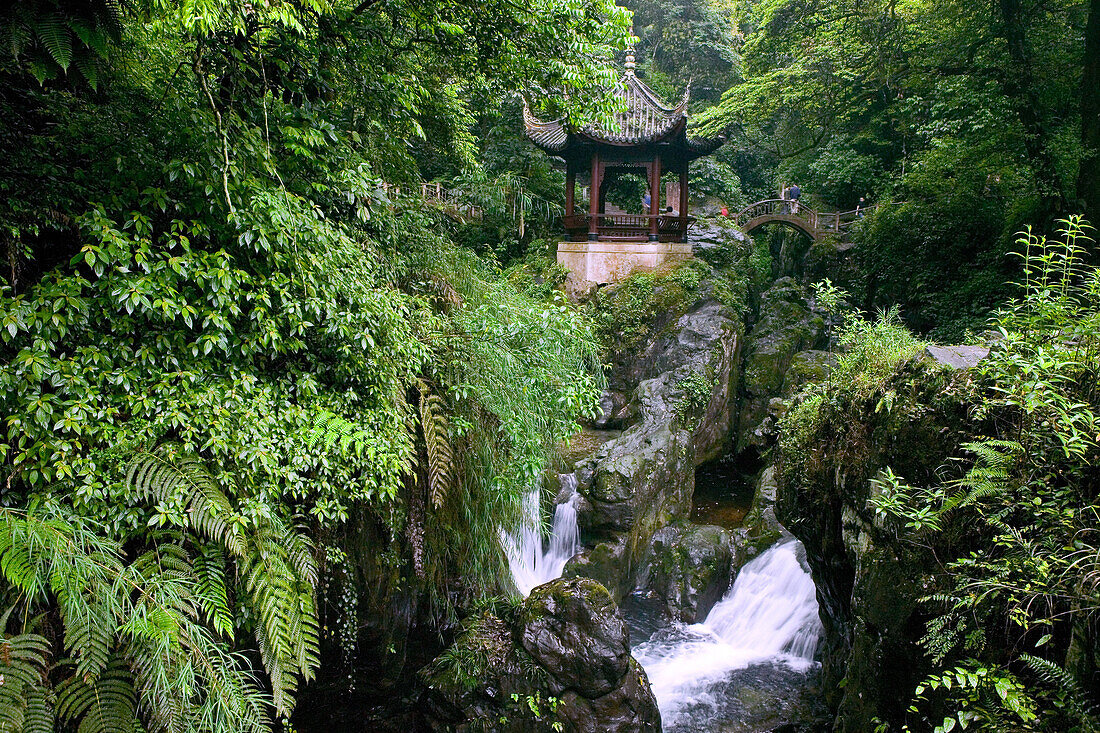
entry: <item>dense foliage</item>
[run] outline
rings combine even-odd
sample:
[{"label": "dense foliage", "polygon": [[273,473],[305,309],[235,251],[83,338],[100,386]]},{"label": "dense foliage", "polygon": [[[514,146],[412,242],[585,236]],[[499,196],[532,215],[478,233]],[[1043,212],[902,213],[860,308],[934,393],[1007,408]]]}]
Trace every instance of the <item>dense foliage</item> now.
[{"label": "dense foliage", "polygon": [[1094,218],[1100,182],[1096,178],[1099,85],[1094,82],[1100,49],[1100,4],[1092,0],[1052,3],[1011,0],[987,4],[942,0],[911,2],[805,2],[801,0],[763,0],[746,4],[739,16],[742,81],[731,86],[717,105],[702,112],[698,119],[702,133],[728,132],[733,138],[727,148],[751,150],[735,170],[743,182],[764,179],[775,192],[782,182],[799,182],[809,205],[826,211],[854,209],[861,197],[880,203],[904,203],[884,210],[857,232],[862,274],[853,289],[866,310],[901,303],[908,325],[946,339],[958,339],[1010,294],[1003,284],[1011,277],[1012,263],[1006,256],[1015,231],[1034,220],[1044,231],[1056,216],[1083,211]]},{"label": "dense foliage", "polygon": [[[296,689],[314,675],[323,648],[317,583],[340,558],[369,556],[346,578],[368,602],[384,606],[396,592],[416,599],[414,615],[439,621],[480,595],[508,592],[498,536],[520,518],[520,498],[598,392],[599,367],[591,328],[562,301],[520,295],[493,267],[450,242],[450,219],[415,197],[387,197],[381,181],[417,181],[420,158],[472,161],[474,93],[505,94],[527,88],[581,92],[607,84],[609,55],[624,44],[626,14],[608,2],[460,3],[345,2],[253,3],[219,0],[191,3],[54,0],[20,5],[0,12],[0,27],[16,56],[1,74],[0,242],[7,262],[0,286],[0,607],[5,638],[0,644],[0,729],[53,730],[54,719],[79,730],[262,730],[293,712]],[[593,92],[572,114],[607,114],[608,96]]]},{"label": "dense foliage", "polygon": [[1100,694],[1096,647],[1100,605],[1097,582],[1100,518],[1096,513],[1100,455],[1100,270],[1081,261],[1093,242],[1087,226],[1075,219],[1063,223],[1058,241],[1027,233],[1021,239],[1027,269],[1023,295],[998,313],[994,323],[999,336],[979,371],[986,389],[978,417],[989,416],[992,431],[965,444],[967,472],[954,482],[916,488],[891,473],[882,478],[878,511],[901,525],[910,542],[930,542],[949,525],[967,527],[971,549],[947,561],[944,591],[926,600],[938,611],[922,642],[934,663],[942,668],[917,689],[913,712],[924,715],[947,708],[947,716],[929,721],[942,731],[973,721],[994,729],[1093,730],[1100,724],[1096,709]]},{"label": "dense foliage", "polygon": [[[1100,460],[1100,272],[1086,261],[1094,246],[1090,227],[1075,216],[1061,223],[1057,240],[1027,232],[1018,241],[1025,266],[1019,294],[992,318],[988,357],[966,372],[916,371],[911,362],[923,347],[889,312],[872,324],[849,317],[841,339],[847,348],[824,383],[808,387],[783,419],[785,470],[801,476],[828,464],[824,455],[856,473],[871,471],[868,495],[874,510],[874,544],[890,555],[917,558],[909,568],[924,568],[928,576],[908,578],[922,584],[925,627],[920,642],[928,675],[913,691],[908,711],[897,717],[882,709],[882,731],[900,729],[949,731],[953,729],[1095,731],[1100,690],[1100,658],[1096,656],[1100,601],[1097,591],[1097,494]],[[953,453],[943,465],[925,465],[938,449],[919,445],[920,425],[930,415],[956,415],[946,423],[932,422],[939,446]],[[890,455],[908,466],[886,465],[878,474],[857,462],[903,435],[916,445],[899,445]],[[826,287],[821,293],[825,300],[838,294]]]}]

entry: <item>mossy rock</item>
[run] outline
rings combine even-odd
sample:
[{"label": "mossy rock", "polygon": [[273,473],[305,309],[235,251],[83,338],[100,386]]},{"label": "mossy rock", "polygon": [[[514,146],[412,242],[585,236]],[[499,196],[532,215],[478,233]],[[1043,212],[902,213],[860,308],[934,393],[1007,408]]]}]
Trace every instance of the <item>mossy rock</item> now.
[{"label": "mossy rock", "polygon": [[660,733],[660,713],[643,670],[630,655],[629,634],[607,589],[590,579],[561,579],[539,586],[520,604],[485,612],[467,621],[453,646],[420,673],[428,689],[423,712],[436,730],[536,733],[558,730],[627,733]]},{"label": "mossy rock", "polygon": [[669,618],[688,623],[701,622],[729,588],[737,556],[732,535],[724,528],[708,525],[681,524],[664,527],[654,534],[640,574],[641,579],[640,588],[653,594],[661,601]]}]

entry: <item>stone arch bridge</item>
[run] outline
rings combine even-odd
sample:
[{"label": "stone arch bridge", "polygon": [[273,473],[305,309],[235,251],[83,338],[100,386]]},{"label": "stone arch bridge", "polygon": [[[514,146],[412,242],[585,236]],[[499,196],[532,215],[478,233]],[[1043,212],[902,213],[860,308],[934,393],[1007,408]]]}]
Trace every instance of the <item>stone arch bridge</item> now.
[{"label": "stone arch bridge", "polygon": [[828,237],[844,236],[853,224],[878,206],[870,206],[843,212],[818,212],[800,203],[784,199],[770,199],[753,203],[732,217],[733,222],[745,235],[766,224],[775,223],[793,228],[805,234],[816,242]]}]

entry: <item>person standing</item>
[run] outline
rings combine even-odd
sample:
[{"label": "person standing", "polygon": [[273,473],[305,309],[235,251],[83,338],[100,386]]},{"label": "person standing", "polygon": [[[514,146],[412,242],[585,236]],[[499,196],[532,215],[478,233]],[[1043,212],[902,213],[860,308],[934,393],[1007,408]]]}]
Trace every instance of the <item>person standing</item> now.
[{"label": "person standing", "polygon": [[861,196],[857,205],[855,211],[857,218],[864,218],[864,213],[863,211],[866,205],[865,197]]},{"label": "person standing", "polygon": [[799,202],[801,190],[797,183],[794,183],[788,190],[788,196],[791,201],[791,213],[797,214],[799,210]]}]

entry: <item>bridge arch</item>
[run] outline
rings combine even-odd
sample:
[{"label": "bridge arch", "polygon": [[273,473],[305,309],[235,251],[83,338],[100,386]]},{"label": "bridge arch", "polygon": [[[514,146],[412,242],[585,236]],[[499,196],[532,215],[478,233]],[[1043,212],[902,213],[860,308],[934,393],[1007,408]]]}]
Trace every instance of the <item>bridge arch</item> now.
[{"label": "bridge arch", "polygon": [[740,229],[746,234],[750,234],[764,225],[773,223],[783,225],[804,234],[812,240],[817,240],[820,235],[818,231],[810,226],[808,222],[794,215],[764,215],[749,219]]},{"label": "bridge arch", "polygon": [[872,206],[845,212],[818,212],[800,203],[782,199],[768,199],[751,204],[733,217],[733,223],[743,232],[747,234],[768,223],[777,223],[797,230],[816,242],[828,237],[845,236],[852,224],[877,207]]}]

